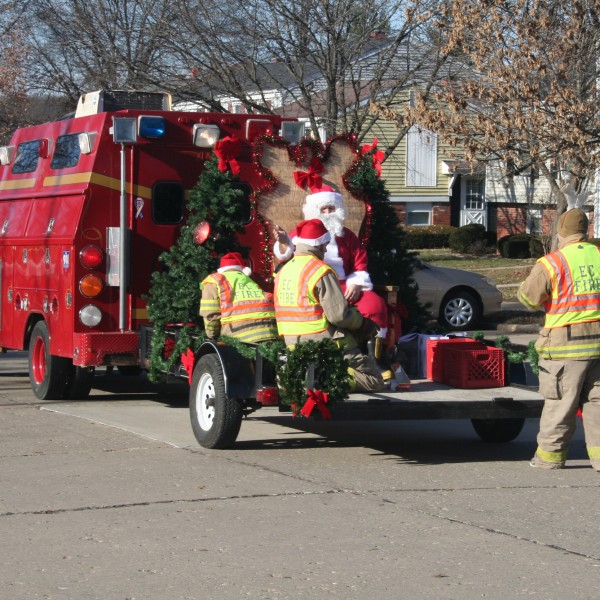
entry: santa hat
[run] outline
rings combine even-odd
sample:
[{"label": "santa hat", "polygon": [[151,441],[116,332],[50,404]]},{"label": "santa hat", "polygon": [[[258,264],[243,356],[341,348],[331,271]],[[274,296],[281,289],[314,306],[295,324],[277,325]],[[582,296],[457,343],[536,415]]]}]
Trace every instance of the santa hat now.
[{"label": "santa hat", "polygon": [[327,185],[325,185],[319,188],[312,187],[311,190],[312,194],[307,196],[305,201],[306,205],[318,208],[319,209],[325,206],[333,206],[338,209],[343,207],[342,196],[331,187]]},{"label": "santa hat", "polygon": [[245,260],[239,252],[232,252],[224,254],[220,261],[220,266],[217,271],[221,273],[234,270],[240,271],[249,276],[252,271],[246,264]]},{"label": "santa hat", "polygon": [[315,247],[330,241],[332,237],[320,219],[313,219],[303,221],[297,225],[296,230],[297,234],[292,241],[295,245],[303,244]]}]

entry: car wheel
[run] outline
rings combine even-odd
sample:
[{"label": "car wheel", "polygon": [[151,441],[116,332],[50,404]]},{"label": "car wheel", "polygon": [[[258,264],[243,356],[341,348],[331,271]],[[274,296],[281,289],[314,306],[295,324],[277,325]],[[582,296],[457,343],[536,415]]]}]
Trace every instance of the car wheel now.
[{"label": "car wheel", "polygon": [[449,293],[444,299],[441,305],[440,310],[439,320],[442,325],[453,331],[465,331],[475,326],[481,318],[481,311],[478,300],[470,293],[462,290],[458,290]]},{"label": "car wheel", "polygon": [[241,403],[226,396],[224,376],[219,359],[214,355],[209,354],[201,357],[194,369],[189,399],[190,417],[194,435],[201,446],[212,449],[223,449],[231,447],[234,443],[240,430],[243,412]]}]

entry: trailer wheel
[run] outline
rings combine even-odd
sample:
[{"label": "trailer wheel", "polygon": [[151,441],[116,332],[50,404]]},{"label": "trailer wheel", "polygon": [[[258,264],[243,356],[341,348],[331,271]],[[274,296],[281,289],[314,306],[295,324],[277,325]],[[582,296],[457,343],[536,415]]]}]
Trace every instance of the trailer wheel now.
[{"label": "trailer wheel", "polygon": [[70,366],[68,379],[63,396],[63,398],[72,400],[79,399],[84,399],[88,397],[91,390],[95,369],[94,367],[82,367],[71,364]]},{"label": "trailer wheel", "polygon": [[29,346],[29,378],[34,395],[41,400],[62,399],[68,382],[69,370],[72,365],[71,359],[50,354],[48,325],[43,321],[39,321],[33,328]]},{"label": "trailer wheel", "polygon": [[231,447],[234,443],[238,435],[243,414],[241,403],[226,396],[224,375],[218,358],[214,355],[209,354],[200,358],[194,370],[190,392],[190,416],[194,435],[201,446],[213,449],[223,449]]},{"label": "trailer wheel", "polygon": [[141,374],[142,370],[140,366],[134,365],[122,365],[117,367],[118,371],[122,376],[131,377],[137,376]]},{"label": "trailer wheel", "polygon": [[495,419],[492,418],[488,419],[472,419],[473,426],[476,432],[484,442],[497,443],[503,443],[512,441],[519,435],[523,428],[525,422],[525,418],[503,418]]}]

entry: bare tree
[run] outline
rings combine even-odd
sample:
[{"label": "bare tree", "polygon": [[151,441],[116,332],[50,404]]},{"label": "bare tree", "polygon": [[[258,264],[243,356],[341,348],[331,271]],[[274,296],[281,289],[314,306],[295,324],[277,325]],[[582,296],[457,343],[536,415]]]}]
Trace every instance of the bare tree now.
[{"label": "bare tree", "polygon": [[547,179],[558,202],[558,214],[565,210],[566,200],[560,186],[568,179],[577,189],[596,172],[600,163],[598,144],[600,140],[600,104],[598,100],[598,74],[600,42],[600,0],[452,0],[448,10],[440,14],[438,25],[448,38],[443,53],[461,55],[470,68],[471,76],[445,80],[430,97],[422,96],[415,110],[383,113],[401,125],[416,121],[424,127],[438,132],[458,146],[463,146],[470,160],[501,160],[511,172],[518,173],[533,166]]},{"label": "bare tree", "polygon": [[74,103],[81,93],[100,88],[117,89],[146,89],[160,79],[171,62],[165,50],[165,40],[169,37],[176,14],[171,3],[164,0],[97,0],[93,3],[82,0],[29,0],[30,39],[33,50],[33,59],[29,65],[30,88],[33,92],[64,95]]},{"label": "bare tree", "polygon": [[27,99],[23,63],[28,51],[25,33],[21,23],[22,6],[17,7],[11,2],[0,2],[0,142],[7,143],[13,130],[18,126],[26,122],[27,108],[28,104]]},{"label": "bare tree", "polygon": [[215,109],[228,108],[222,104],[231,98],[241,102],[247,110],[259,112],[281,112],[290,116],[306,116],[314,133],[322,126],[329,137],[332,133],[353,131],[363,137],[379,117],[368,110],[370,102],[377,99],[389,104],[426,70],[434,69],[445,58],[429,43],[423,43],[424,24],[432,18],[435,0],[303,0],[295,2],[282,2],[278,0],[248,0],[242,3],[176,0],[181,16],[181,34],[173,38],[172,54],[176,56],[188,78],[195,79],[195,84],[182,86],[182,93]]}]

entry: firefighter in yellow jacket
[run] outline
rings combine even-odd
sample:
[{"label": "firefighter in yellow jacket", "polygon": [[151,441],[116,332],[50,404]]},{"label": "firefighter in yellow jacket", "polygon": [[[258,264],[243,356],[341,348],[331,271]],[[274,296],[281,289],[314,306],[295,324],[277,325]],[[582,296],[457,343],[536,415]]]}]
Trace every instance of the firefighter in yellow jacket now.
[{"label": "firefighter in yellow jacket", "polygon": [[363,355],[359,350],[356,336],[367,337],[378,329],[376,324],[360,314],[356,307],[350,307],[345,298],[335,271],[322,260],[331,235],[319,218],[300,222],[297,228],[297,235],[293,240],[296,249],[294,257],[282,266],[275,278],[275,312],[279,332],[284,338],[287,346],[291,347],[300,342],[330,338],[339,343],[350,365],[349,372],[352,391],[380,391],[385,385],[374,357]]},{"label": "firefighter in yellow jacket", "polygon": [[250,270],[239,252],[226,253],[221,259],[219,269],[205,278],[200,285],[201,289],[200,314],[203,318],[207,337],[214,339],[221,335],[233,337],[247,343],[253,344],[278,337],[272,295],[263,291],[260,287],[250,276]]},{"label": "firefighter in yellow jacket", "polygon": [[530,466],[551,469],[563,468],[566,459],[569,443],[575,431],[577,410],[582,404],[584,429],[588,454],[594,469],[600,472],[600,249],[587,241],[589,223],[586,215],[580,208],[572,208],[561,216],[558,226],[558,250],[540,258],[525,281],[521,284],[518,294],[519,301],[530,309],[543,307],[546,313],[544,326],[535,345],[539,355],[539,389],[545,400],[540,422],[537,449]]}]

